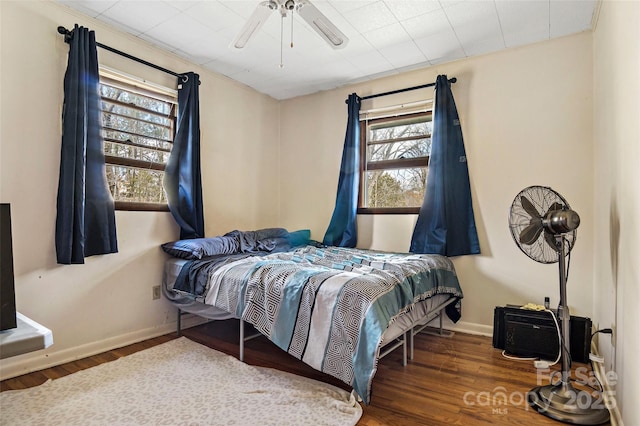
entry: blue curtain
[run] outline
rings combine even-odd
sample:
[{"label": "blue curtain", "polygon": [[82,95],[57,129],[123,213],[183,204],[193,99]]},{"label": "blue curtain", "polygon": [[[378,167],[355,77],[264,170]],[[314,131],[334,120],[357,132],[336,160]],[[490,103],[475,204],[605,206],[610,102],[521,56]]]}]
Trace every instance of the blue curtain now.
[{"label": "blue curtain", "polygon": [[346,247],[355,247],[357,242],[357,210],[360,173],[359,167],[360,157],[359,151],[360,135],[359,119],[360,99],[354,92],[347,98],[348,110],[348,119],[345,139],[335,207],[331,220],[323,240],[324,245]]},{"label": "blue curtain", "polygon": [[174,218],[180,227],[180,239],[204,238],[204,223],[201,178],[200,147],[199,87],[199,75],[189,72],[178,77],[178,119],[174,141],[171,153],[165,169],[164,184],[170,210]]},{"label": "blue curtain", "polygon": [[481,253],[473,213],[467,161],[459,118],[452,92],[446,75],[439,75],[436,82],[435,91],[432,143],[425,196],[412,237],[410,251],[416,253],[427,253],[454,256]]},{"label": "blue curtain", "polygon": [[117,252],[114,203],[107,184],[104,156],[104,144],[101,134],[99,83],[97,52],[94,32],[75,24],[73,32],[66,40],[70,45],[67,68],[64,80],[64,94],[62,139],[55,238],[57,262],[61,264],[83,264],[85,257]]}]

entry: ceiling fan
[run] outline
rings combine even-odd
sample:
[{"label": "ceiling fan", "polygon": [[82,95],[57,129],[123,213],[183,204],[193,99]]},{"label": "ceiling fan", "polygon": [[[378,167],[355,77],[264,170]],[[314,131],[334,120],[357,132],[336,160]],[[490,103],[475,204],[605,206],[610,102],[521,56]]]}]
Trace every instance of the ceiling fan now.
[{"label": "ceiling fan", "polygon": [[324,15],[308,0],[266,0],[259,3],[254,11],[239,33],[232,41],[231,46],[238,49],[244,48],[247,44],[264,24],[270,15],[272,11],[279,11],[283,20],[290,11],[292,15],[297,11],[300,15],[310,26],[324,40],[334,49],[339,49],[345,47],[348,42],[348,38]]}]

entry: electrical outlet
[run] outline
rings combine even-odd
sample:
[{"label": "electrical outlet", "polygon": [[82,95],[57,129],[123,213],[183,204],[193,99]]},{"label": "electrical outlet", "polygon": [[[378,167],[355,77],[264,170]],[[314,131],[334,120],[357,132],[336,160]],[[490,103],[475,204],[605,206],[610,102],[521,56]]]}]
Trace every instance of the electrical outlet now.
[{"label": "electrical outlet", "polygon": [[161,290],[159,285],[157,286],[152,287],[152,299],[155,300],[160,299],[161,295]]}]

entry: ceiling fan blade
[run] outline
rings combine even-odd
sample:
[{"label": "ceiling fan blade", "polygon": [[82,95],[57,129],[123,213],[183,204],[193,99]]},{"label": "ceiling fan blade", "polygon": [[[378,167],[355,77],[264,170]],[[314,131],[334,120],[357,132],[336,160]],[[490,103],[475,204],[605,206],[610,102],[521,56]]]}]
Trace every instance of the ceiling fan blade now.
[{"label": "ceiling fan blade", "polygon": [[258,31],[264,24],[269,16],[270,16],[272,11],[277,9],[278,5],[274,0],[267,0],[258,4],[250,17],[236,37],[232,41],[231,46],[238,49],[244,48],[251,38],[253,38]]},{"label": "ceiling fan blade", "polygon": [[524,196],[521,197],[521,202],[522,206],[527,213],[533,218],[539,218],[541,214],[537,211],[536,207],[532,204],[530,200]]},{"label": "ceiling fan blade", "polygon": [[324,15],[311,3],[307,0],[301,0],[297,2],[298,6],[298,12],[300,15],[311,27],[315,31],[332,47],[335,49],[340,49],[345,47],[349,41],[347,36],[343,33]]},{"label": "ceiling fan blade", "polygon": [[533,219],[527,227],[520,233],[519,237],[520,243],[526,245],[530,245],[534,243],[539,237],[543,230],[542,224],[540,219]]}]

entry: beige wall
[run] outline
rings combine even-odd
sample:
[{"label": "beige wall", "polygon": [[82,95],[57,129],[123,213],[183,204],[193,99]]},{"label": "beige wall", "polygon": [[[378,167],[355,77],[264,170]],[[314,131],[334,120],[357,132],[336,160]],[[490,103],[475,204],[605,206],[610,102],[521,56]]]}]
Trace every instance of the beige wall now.
[{"label": "beige wall", "polygon": [[[2,360],[1,378],[17,373],[40,368],[174,330],[175,311],[165,300],[152,300],[152,287],[161,283],[164,256],[159,247],[160,243],[178,238],[178,229],[169,213],[137,212],[116,212],[119,254],[87,258],[86,265],[58,266],[55,260],[54,237],[61,130],[61,108],[68,47],[56,30],[59,24],[71,29],[75,23],[94,29],[98,41],[176,71],[195,71],[201,75],[200,98],[201,104],[202,160],[206,233],[212,235],[234,229],[250,229],[275,225],[277,220],[278,164],[277,150],[279,133],[277,101],[230,80],[202,69],[53,2],[19,2],[1,1],[0,5],[1,23],[1,64],[0,201],[12,203],[16,296],[19,311],[53,330],[54,345],[47,350]],[[100,64],[174,88],[176,78],[99,49]]]},{"label": "beige wall", "polygon": [[[202,165],[207,236],[238,229],[278,225],[292,229],[311,228],[315,239],[322,239],[333,208],[346,121],[346,96],[355,91],[361,96],[434,81],[439,73],[459,78],[453,89],[461,119],[469,163],[475,213],[483,254],[454,259],[465,293],[462,327],[469,331],[490,332],[494,305],[542,301],[545,296],[558,303],[557,266],[534,263],[517,249],[507,227],[507,213],[514,196],[527,185],[549,185],[565,196],[582,217],[569,278],[569,302],[575,314],[591,316],[600,327],[616,326],[615,347],[602,337],[599,344],[609,366],[625,378],[617,389],[627,424],[640,423],[640,415],[635,403],[640,384],[636,355],[639,351],[638,304],[640,242],[639,107],[638,3],[605,1],[595,33],[585,33],[475,58],[437,66],[299,98],[278,102],[52,2],[0,2],[0,201],[12,203],[18,310],[53,329],[55,345],[47,350],[1,361],[0,377],[4,378],[173,330],[174,310],[164,301],[151,301],[151,287],[160,283],[164,257],[158,244],[177,237],[177,229],[169,213],[116,212],[120,254],[90,258],[84,266],[57,266],[53,242],[59,158],[62,85],[68,48],[55,30],[59,24],[71,28],[75,22],[96,30],[98,40],[180,72],[192,70],[201,74]],[[360,216],[360,247],[406,251],[416,216]],[[173,85],[173,78],[100,50],[101,63],[160,84]],[[364,102],[364,109],[430,98],[429,89]]]},{"label": "beige wall", "polygon": [[594,34],[594,121],[595,183],[594,187],[595,233],[594,263],[595,267],[594,316],[600,319],[600,328],[613,327],[616,333],[614,339],[604,336],[599,337],[599,347],[606,360],[606,370],[615,372],[620,379],[615,391],[625,424],[630,425],[640,424],[640,409],[637,404],[640,393],[640,369],[637,361],[640,350],[640,317],[639,313],[640,294],[640,99],[640,1],[603,1]]},{"label": "beige wall", "polygon": [[[310,225],[315,239],[322,239],[333,209],[347,114],[344,101],[349,93],[356,92],[361,96],[432,82],[439,73],[459,79],[452,89],[461,119],[468,160],[475,214],[482,251],[482,255],[461,257],[454,259],[465,294],[462,321],[465,329],[491,333],[494,306],[510,303],[543,302],[545,296],[550,296],[552,305],[559,302],[557,265],[544,265],[533,261],[520,252],[511,237],[507,221],[509,208],[516,194],[529,185],[549,185],[562,194],[579,213],[583,222],[571,260],[568,299],[574,313],[592,316],[593,194],[592,75],[591,33],[577,35],[475,58],[432,67],[282,102],[281,148],[283,183],[280,209],[283,224]],[[359,217],[359,247],[407,251],[416,217],[411,215],[363,216]],[[362,102],[362,110],[433,97],[432,88]]]}]

